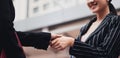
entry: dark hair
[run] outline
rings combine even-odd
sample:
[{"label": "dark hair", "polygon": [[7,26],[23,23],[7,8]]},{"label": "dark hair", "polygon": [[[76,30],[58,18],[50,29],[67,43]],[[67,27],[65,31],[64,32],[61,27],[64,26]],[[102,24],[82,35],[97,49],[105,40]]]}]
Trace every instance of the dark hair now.
[{"label": "dark hair", "polygon": [[109,8],[110,12],[116,15],[117,15],[117,12],[115,8],[111,2],[113,0],[109,0]]}]

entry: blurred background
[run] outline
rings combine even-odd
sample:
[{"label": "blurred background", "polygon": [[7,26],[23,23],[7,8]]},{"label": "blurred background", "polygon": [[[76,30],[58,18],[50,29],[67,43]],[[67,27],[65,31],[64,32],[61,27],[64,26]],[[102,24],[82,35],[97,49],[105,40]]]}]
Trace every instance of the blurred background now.
[{"label": "blurred background", "polygon": [[[17,31],[24,31],[41,32],[45,32],[58,33],[62,34],[66,36],[70,36],[76,38],[79,33],[80,28],[88,22],[94,15],[88,8],[86,4],[86,0],[13,0],[14,6],[15,6],[15,10],[16,14],[14,24],[15,24],[14,26]],[[58,51],[49,47],[47,51],[36,49],[32,47],[24,47],[25,53],[27,57],[28,58],[68,58],[70,57],[69,52],[69,48],[66,48],[66,49],[62,51]],[[118,0],[113,0],[113,2],[112,2],[116,9],[119,15],[120,15],[120,1]]]}]

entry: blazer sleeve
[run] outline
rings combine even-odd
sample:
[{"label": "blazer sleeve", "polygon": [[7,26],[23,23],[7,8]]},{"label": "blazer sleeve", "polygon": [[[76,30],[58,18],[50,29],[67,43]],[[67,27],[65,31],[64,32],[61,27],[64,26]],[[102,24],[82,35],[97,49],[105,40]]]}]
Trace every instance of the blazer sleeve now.
[{"label": "blazer sleeve", "polygon": [[112,28],[111,29],[111,30],[107,36],[105,38],[106,40],[100,44],[103,46],[95,47],[93,46],[83,42],[78,41],[80,40],[75,40],[74,44],[70,49],[69,51],[71,55],[78,56],[78,57],[82,55],[85,56],[93,56],[102,57],[106,57],[111,54],[112,54],[116,51],[120,51],[117,49],[120,49],[120,17],[116,19],[112,19],[115,21],[111,23]]},{"label": "blazer sleeve", "polygon": [[[5,41],[6,41],[10,38],[8,38],[9,36],[8,31],[9,33],[9,27],[10,29],[9,23],[10,17],[9,19],[10,15],[10,11],[9,0],[0,0],[0,36],[1,40],[0,41],[0,46],[2,46],[0,47],[5,46]],[[3,44],[4,44],[4,45],[3,45]]]},{"label": "blazer sleeve", "polygon": [[51,38],[51,34],[50,33],[42,32],[35,33],[33,32],[18,32],[20,31],[17,32],[19,39],[20,37],[21,44],[24,46],[30,46],[40,49],[45,49],[46,50],[47,49]]}]

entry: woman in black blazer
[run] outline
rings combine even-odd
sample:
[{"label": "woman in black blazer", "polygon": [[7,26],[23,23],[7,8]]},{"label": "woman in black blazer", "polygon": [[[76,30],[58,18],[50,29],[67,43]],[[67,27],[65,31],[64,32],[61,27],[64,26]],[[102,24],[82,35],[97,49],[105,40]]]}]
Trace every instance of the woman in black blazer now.
[{"label": "woman in black blazer", "polygon": [[118,57],[120,53],[120,16],[118,16],[115,10],[115,9],[111,3],[111,0],[87,0],[87,4],[90,9],[94,14],[95,12],[96,17],[94,18],[87,24],[83,27],[82,27],[80,31],[80,35],[74,40],[74,38],[68,37],[64,37],[64,36],[60,38],[56,39],[55,40],[50,43],[52,43],[51,46],[56,49],[61,50],[67,47],[67,46],[71,46],[70,51],[69,51],[71,55],[72,55],[77,58],[118,58]]},{"label": "woman in black blazer", "polygon": [[16,32],[14,28],[13,27],[13,21],[15,16],[15,12],[14,7],[12,1],[13,0],[0,0],[0,58],[26,58],[24,52],[22,48],[22,45],[27,46],[31,46],[39,49],[43,49],[46,50],[49,44],[50,39],[52,38],[52,39],[56,37],[58,36],[56,35],[54,35],[50,33],[41,32],[37,33],[27,32]]}]

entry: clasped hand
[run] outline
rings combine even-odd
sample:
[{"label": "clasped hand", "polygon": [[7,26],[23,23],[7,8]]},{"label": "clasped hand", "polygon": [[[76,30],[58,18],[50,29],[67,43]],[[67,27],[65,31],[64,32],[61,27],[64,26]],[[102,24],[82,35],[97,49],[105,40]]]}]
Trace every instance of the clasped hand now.
[{"label": "clasped hand", "polygon": [[69,47],[73,45],[75,39],[71,37],[68,37],[61,35],[56,34],[52,34],[52,39],[50,43],[50,45],[51,47],[56,49],[59,50],[63,50],[67,47]]}]

